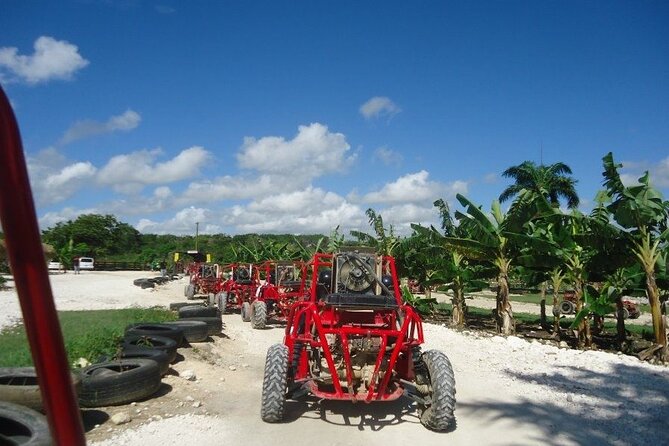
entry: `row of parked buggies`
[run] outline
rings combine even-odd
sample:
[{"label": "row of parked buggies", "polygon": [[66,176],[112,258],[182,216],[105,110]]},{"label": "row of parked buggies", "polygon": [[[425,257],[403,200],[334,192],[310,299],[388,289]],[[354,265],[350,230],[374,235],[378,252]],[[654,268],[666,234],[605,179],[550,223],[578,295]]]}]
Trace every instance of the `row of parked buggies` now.
[{"label": "row of parked buggies", "polygon": [[431,430],[446,431],[455,428],[455,383],[452,365],[445,354],[436,350],[422,351],[421,346],[424,342],[421,318],[412,306],[403,301],[394,258],[358,248],[335,253],[318,253],[309,261],[267,261],[256,264],[232,264],[194,263],[189,266],[190,281],[183,292],[188,299],[204,298],[206,305],[218,308],[221,313],[237,312],[256,329],[264,329],[269,321],[285,324],[283,342],[270,347],[267,353],[262,394],[261,418],[267,422],[281,422],[285,416],[286,400],[312,396],[323,399],[371,402],[391,401],[405,396],[415,401],[422,423]]}]

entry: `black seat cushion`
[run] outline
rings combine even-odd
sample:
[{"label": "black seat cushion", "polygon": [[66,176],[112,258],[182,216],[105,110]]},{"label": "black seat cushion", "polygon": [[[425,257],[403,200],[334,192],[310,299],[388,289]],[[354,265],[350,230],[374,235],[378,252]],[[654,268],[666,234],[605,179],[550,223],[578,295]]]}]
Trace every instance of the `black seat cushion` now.
[{"label": "black seat cushion", "polygon": [[326,296],[324,302],[329,305],[339,307],[366,308],[395,308],[398,306],[394,297],[381,295],[362,294],[334,293]]}]

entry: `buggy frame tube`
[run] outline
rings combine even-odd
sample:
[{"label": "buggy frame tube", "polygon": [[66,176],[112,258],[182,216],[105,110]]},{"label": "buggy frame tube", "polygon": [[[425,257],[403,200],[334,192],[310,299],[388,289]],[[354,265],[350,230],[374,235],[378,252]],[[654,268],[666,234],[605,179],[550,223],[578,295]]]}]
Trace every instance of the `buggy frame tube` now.
[{"label": "buggy frame tube", "polygon": [[56,444],[64,446],[77,446],[86,444],[80,412],[73,387],[62,336],[51,289],[36,216],[18,125],[3,89],[0,87],[0,217],[5,236],[6,246],[22,311],[26,331],[36,369],[40,389],[52,437]]}]

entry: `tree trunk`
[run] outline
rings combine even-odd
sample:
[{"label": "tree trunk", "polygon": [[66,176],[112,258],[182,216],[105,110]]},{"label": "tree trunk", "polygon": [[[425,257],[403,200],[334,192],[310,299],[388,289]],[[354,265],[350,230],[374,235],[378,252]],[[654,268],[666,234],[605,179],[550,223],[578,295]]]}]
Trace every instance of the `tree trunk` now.
[{"label": "tree trunk", "polygon": [[464,327],[465,323],[464,298],[464,293],[462,288],[456,285],[453,290],[452,309],[452,322],[453,326],[458,327]]},{"label": "tree trunk", "polygon": [[430,286],[425,285],[424,288],[425,299],[426,298],[431,298],[431,290]]},{"label": "tree trunk", "polygon": [[559,339],[561,332],[559,323],[561,314],[559,306],[560,302],[559,289],[554,288],[553,295],[553,327],[554,333],[558,335]]},{"label": "tree trunk", "polygon": [[602,333],[602,332],[604,328],[604,318],[598,314],[594,314],[593,317],[593,333],[597,335]]},{"label": "tree trunk", "polygon": [[545,281],[541,283],[541,290],[540,313],[540,324],[543,330],[548,330],[548,327],[546,311],[546,283]]},{"label": "tree trunk", "polygon": [[[578,344],[579,348],[590,348],[592,345],[592,335],[590,329],[590,317],[586,316],[579,324],[577,328],[578,338]],[[584,301],[583,300],[583,285],[582,281],[577,279],[574,282],[576,305],[576,315],[582,310]]]},{"label": "tree trunk", "polygon": [[616,315],[617,322],[616,324],[617,330],[617,334],[618,348],[622,351],[626,342],[626,338],[625,321],[623,315],[623,310],[622,295],[619,295],[616,301],[616,306],[617,310]]},{"label": "tree trunk", "polygon": [[515,326],[512,309],[509,299],[509,289],[508,276],[506,272],[501,272],[498,277],[498,287],[496,307],[496,318],[497,332],[507,335],[515,334]]},{"label": "tree trunk", "polygon": [[647,292],[650,305],[655,339],[655,343],[662,346],[662,350],[661,355],[667,355],[668,353],[667,344],[668,346],[666,328],[664,318],[661,313],[661,308],[659,296],[659,291],[656,283],[654,271],[646,269],[646,280]]}]

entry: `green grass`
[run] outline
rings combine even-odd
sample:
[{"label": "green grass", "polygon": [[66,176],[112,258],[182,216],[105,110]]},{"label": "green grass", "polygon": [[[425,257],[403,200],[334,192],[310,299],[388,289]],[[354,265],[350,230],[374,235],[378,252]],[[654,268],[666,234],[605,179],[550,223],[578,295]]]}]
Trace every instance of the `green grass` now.
[{"label": "green grass", "polygon": [[[147,309],[131,308],[131,309],[79,311],[63,311],[58,314],[69,364],[82,357],[94,363],[102,355],[113,355],[115,351],[127,325],[139,322],[159,322],[177,319],[176,315],[172,312],[163,308],[151,308]],[[0,367],[20,367],[33,365],[24,326],[19,325],[0,331]]]}]

